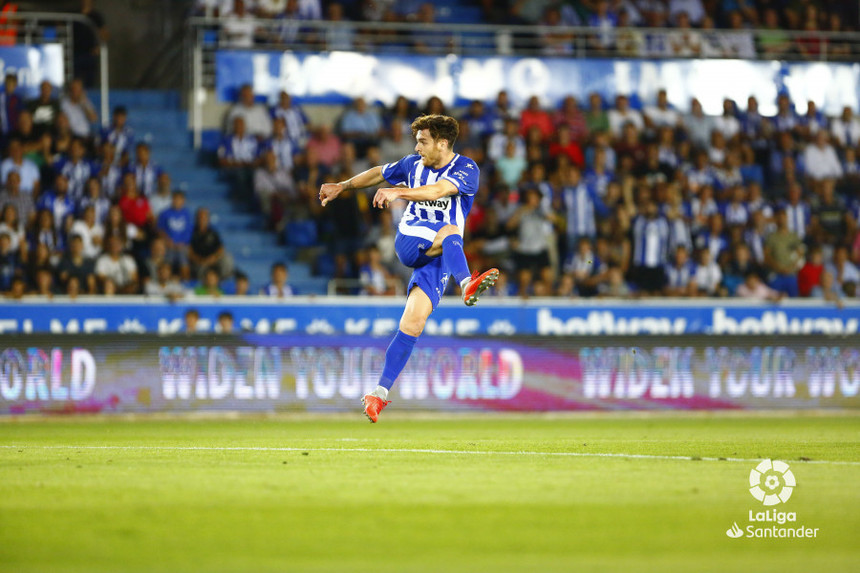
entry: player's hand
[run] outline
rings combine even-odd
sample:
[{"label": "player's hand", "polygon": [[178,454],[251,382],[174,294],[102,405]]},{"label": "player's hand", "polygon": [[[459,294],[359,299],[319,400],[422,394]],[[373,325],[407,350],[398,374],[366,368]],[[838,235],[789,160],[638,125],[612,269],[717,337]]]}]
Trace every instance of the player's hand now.
[{"label": "player's hand", "polygon": [[391,202],[399,197],[399,189],[395,188],[382,188],[377,191],[373,199],[373,206],[383,209],[389,206]]},{"label": "player's hand", "polygon": [[334,199],[344,190],[340,183],[326,183],[321,185],[319,193],[319,198],[323,207],[330,201]]}]

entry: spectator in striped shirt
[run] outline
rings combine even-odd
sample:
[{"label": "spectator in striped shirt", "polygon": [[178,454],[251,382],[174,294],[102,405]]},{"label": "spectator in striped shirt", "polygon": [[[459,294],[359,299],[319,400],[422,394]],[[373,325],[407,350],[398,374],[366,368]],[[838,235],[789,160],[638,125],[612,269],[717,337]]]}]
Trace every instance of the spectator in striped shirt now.
[{"label": "spectator in striped shirt", "polygon": [[277,298],[287,298],[295,295],[294,289],[288,284],[289,276],[288,268],[286,264],[282,262],[275,262],[271,268],[271,282],[266,286],[262,288],[260,294],[266,296]]},{"label": "spectator in striped shirt", "polygon": [[695,279],[696,269],[694,264],[690,261],[687,247],[680,245],[675,249],[674,256],[674,263],[666,265],[666,285],[663,292],[666,296],[683,297],[691,297],[696,295],[696,286]]},{"label": "spectator in striped shirt", "polygon": [[659,295],[662,291],[666,283],[665,266],[668,261],[667,253],[669,234],[669,227],[665,218],[659,214],[657,204],[649,200],[645,205],[642,213],[636,217],[633,223],[633,259],[632,278],[634,283],[642,294],[649,295]]}]

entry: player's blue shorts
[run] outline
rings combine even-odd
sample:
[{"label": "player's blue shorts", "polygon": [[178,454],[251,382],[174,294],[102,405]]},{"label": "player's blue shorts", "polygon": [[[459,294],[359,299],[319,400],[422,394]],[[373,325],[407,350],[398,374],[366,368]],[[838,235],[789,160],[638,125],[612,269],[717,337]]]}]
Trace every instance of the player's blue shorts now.
[{"label": "player's blue shorts", "polygon": [[417,221],[411,224],[403,224],[399,226],[395,241],[395,248],[398,258],[405,265],[414,269],[407,290],[407,296],[413,287],[417,286],[429,297],[434,309],[437,307],[446,289],[450,274],[445,271],[441,256],[435,257],[428,257],[425,253],[432,245],[438,231],[448,224],[441,222]]}]

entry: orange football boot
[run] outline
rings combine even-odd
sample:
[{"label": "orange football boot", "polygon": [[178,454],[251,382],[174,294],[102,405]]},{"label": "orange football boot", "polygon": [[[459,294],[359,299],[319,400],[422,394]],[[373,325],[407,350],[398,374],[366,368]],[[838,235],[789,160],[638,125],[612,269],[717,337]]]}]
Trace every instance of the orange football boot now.
[{"label": "orange football boot", "polygon": [[476,304],[480,295],[488,288],[495,284],[499,276],[499,270],[495,268],[491,269],[481,274],[476,270],[463,290],[463,300],[467,306],[472,306]]},{"label": "orange football boot", "polygon": [[372,424],[378,422],[378,417],[380,413],[391,401],[385,401],[375,395],[367,394],[361,399],[365,409],[365,414]]}]

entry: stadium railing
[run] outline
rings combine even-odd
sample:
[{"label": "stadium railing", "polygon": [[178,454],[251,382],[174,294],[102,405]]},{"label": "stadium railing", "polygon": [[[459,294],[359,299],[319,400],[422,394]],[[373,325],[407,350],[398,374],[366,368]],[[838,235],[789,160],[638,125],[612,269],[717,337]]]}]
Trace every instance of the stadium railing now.
[{"label": "stadium railing", "polygon": [[[67,83],[75,77],[73,45],[74,45],[74,24],[78,23],[89,27],[97,39],[99,37],[96,29],[90,20],[81,14],[53,12],[16,12],[3,15],[8,20],[0,31],[5,45],[28,46],[51,44],[59,44],[63,47],[64,61],[64,75]],[[99,39],[99,63],[100,121],[103,126],[107,126],[110,120],[109,93],[109,73],[108,69],[109,53],[107,43]]]},{"label": "stadium railing", "polygon": [[[454,24],[448,23],[432,26],[411,23],[304,21],[269,19],[256,19],[253,49],[281,49],[299,51],[323,51],[339,49],[372,53],[416,53],[441,55],[450,54],[477,56],[504,55],[588,58],[597,57],[620,58],[722,58],[835,61],[854,61],[860,53],[860,32],[799,31],[764,29],[744,29],[616,28],[608,31],[592,27]],[[191,41],[208,52],[224,48],[238,48],[225,32],[224,19],[196,17],[187,20],[187,28]],[[694,34],[701,39],[702,53],[674,52],[671,42]],[[740,40],[752,39],[752,55],[738,52]],[[208,78],[208,68],[203,77]]]}]

